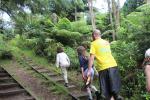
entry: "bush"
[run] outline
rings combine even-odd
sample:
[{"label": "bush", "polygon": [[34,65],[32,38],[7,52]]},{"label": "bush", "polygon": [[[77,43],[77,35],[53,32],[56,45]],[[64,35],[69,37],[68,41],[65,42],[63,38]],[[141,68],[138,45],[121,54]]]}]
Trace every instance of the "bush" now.
[{"label": "bush", "polygon": [[62,18],[64,19],[59,19],[59,21],[57,25],[55,25],[59,28],[57,29],[64,29],[68,30],[71,29],[71,22],[66,18]]},{"label": "bush", "polygon": [[75,70],[79,69],[79,64],[78,55],[77,57],[76,49],[69,47],[65,47],[65,53],[68,55],[71,62],[71,65],[70,69],[75,69]]},{"label": "bush", "polygon": [[65,45],[73,46],[75,44],[80,41],[80,37],[83,36],[78,32],[71,32],[67,30],[64,29],[60,30],[56,29],[54,30],[53,31],[53,38],[54,38],[59,42],[60,42]]},{"label": "bush", "polygon": [[26,37],[18,35],[16,35],[16,37],[14,39],[10,41],[10,45],[13,45],[23,49],[27,48],[28,49],[32,49],[38,44],[39,38],[27,39]]},{"label": "bush", "polygon": [[122,87],[122,91],[121,91],[124,96],[130,98],[131,100],[136,98],[140,98],[140,100],[145,99],[141,96],[144,95],[145,91],[145,79],[144,72],[139,70],[137,66],[137,55],[140,55],[137,53],[138,45],[136,43],[132,42],[133,43],[128,43],[124,41],[121,41],[117,40],[119,41],[115,41],[111,43],[111,48],[114,56],[117,61],[119,69],[120,69],[122,80],[123,85]]},{"label": "bush", "polygon": [[76,32],[78,32],[82,34],[89,34],[92,30],[91,26],[89,24],[88,26],[86,22],[81,20],[81,21],[72,22],[71,25],[71,31]]},{"label": "bush", "polygon": [[53,62],[55,62],[57,51],[57,47],[62,47],[64,46],[60,43],[55,41],[56,40],[50,39],[46,39],[46,41],[45,41],[47,46],[44,50],[44,53],[46,57],[48,60],[48,61]]},{"label": "bush", "polygon": [[0,59],[12,59],[13,56],[11,51],[7,44],[6,43],[3,39],[3,37],[4,36],[0,35]]},{"label": "bush", "polygon": [[0,59],[12,59],[13,56],[11,50],[3,50],[1,51],[0,49]]}]

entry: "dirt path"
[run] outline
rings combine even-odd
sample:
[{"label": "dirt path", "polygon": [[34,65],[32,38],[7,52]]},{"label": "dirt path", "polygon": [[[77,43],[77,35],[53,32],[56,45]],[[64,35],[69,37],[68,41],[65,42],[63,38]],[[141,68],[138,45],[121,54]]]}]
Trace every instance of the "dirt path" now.
[{"label": "dirt path", "polygon": [[3,65],[8,72],[15,77],[16,80],[17,78],[17,82],[18,80],[20,84],[21,84],[30,91],[31,94],[35,97],[36,97],[37,100],[63,100],[67,100],[67,98],[65,99],[64,96],[65,95],[59,95],[59,96],[56,94],[54,94],[48,89],[47,88],[45,85],[43,85],[41,80],[35,77],[28,72],[25,68],[21,67],[21,65],[20,65],[14,61],[11,61],[7,64],[3,64]]}]

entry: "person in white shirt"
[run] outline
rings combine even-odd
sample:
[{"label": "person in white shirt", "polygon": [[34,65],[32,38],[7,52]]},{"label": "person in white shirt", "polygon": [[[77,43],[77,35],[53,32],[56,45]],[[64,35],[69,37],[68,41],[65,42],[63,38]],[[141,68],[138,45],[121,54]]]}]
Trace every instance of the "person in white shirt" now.
[{"label": "person in white shirt", "polygon": [[145,56],[145,58],[143,64],[145,70],[146,80],[146,88],[149,93],[150,93],[150,47],[147,51],[146,49]]},{"label": "person in white shirt", "polygon": [[68,80],[67,73],[67,69],[70,65],[70,60],[66,53],[64,51],[62,47],[58,47],[57,50],[56,63],[56,67],[60,67],[62,72],[65,83],[65,86],[68,87]]}]

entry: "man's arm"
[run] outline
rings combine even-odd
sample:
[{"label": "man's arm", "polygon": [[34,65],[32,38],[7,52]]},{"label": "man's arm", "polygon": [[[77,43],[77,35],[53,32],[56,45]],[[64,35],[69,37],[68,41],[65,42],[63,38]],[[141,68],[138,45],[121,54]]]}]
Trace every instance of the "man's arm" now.
[{"label": "man's arm", "polygon": [[94,59],[95,55],[94,54],[90,54],[88,67],[88,75],[90,75],[90,71],[94,62]]},{"label": "man's arm", "polygon": [[82,77],[84,81],[86,79],[84,75],[84,71],[83,67],[81,67]]}]

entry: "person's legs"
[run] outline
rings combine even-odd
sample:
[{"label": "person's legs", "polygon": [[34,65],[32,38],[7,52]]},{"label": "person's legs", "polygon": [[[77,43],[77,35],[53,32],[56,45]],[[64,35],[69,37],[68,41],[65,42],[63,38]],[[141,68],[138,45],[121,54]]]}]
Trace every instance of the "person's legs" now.
[{"label": "person's legs", "polygon": [[61,67],[62,72],[63,76],[64,79],[66,84],[68,84],[68,82],[67,71],[66,67]]},{"label": "person's legs", "polygon": [[96,87],[94,85],[90,85],[91,91],[95,93],[97,91],[98,91]]},{"label": "person's legs", "polygon": [[111,67],[113,68],[109,68],[108,72],[109,70],[109,79],[110,89],[111,93],[115,100],[122,100],[120,96],[119,95],[119,91],[121,87],[121,82],[118,68],[116,67]]},{"label": "person's legs", "polygon": [[146,88],[149,93],[150,91],[150,65],[146,65],[145,68],[146,81]]},{"label": "person's legs", "polygon": [[102,94],[105,98],[106,100],[110,100],[111,96],[110,90],[109,79],[108,70],[107,69],[102,71],[101,72],[100,70],[99,75],[100,89]]},{"label": "person's legs", "polygon": [[93,100],[92,93],[91,94],[91,90],[88,86],[87,88],[87,92],[89,96],[89,99],[92,100]]}]

